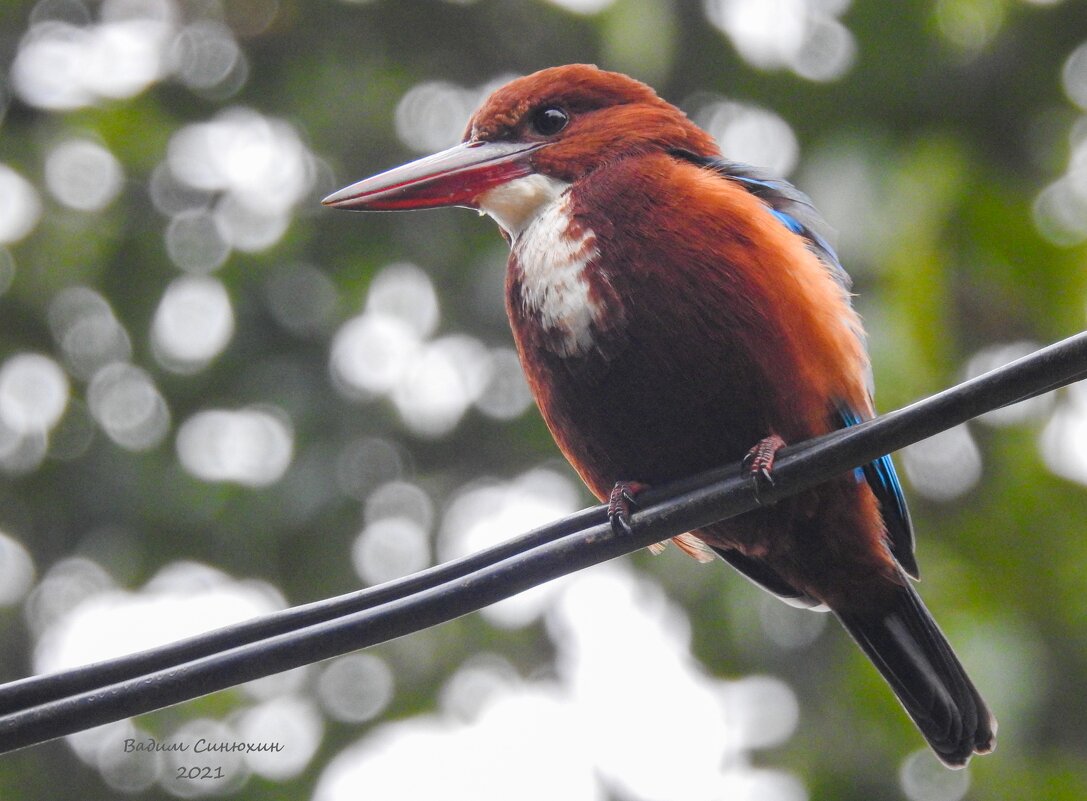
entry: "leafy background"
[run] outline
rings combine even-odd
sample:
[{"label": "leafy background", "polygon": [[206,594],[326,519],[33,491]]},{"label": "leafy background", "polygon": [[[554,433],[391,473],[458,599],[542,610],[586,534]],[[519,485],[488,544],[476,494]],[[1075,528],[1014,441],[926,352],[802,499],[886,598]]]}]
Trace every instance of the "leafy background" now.
[{"label": "leafy background", "polygon": [[[642,77],[719,136],[728,156],[767,165],[809,191],[835,228],[869,329],[881,409],[890,409],[1084,327],[1087,268],[1087,6],[1082,1],[946,0],[891,3],[839,0],[418,0],[302,3],[297,0],[7,0],[0,8],[0,658],[4,680],[178,637],[208,625],[353,590],[515,534],[591,502],[557,454],[520,381],[500,305],[504,248],[491,223],[457,210],[411,215],[349,215],[320,209],[319,198],[343,184],[453,142],[482,94],[506,78],[550,65],[584,60]],[[1075,389],[941,435],[899,454],[918,532],[923,593],[1002,721],[998,751],[955,774],[938,768],[874,671],[836,626],[777,604],[719,565],[701,567],[673,552],[624,560],[480,614],[372,650],[0,759],[0,798],[71,797],[450,798],[1079,799],[1087,797],[1087,604],[1082,587],[1087,555],[1087,392]],[[125,738],[194,743],[201,735],[216,741],[280,741],[286,750],[267,759],[212,755],[201,763],[225,767],[223,781],[179,781],[170,755],[123,752]]]}]

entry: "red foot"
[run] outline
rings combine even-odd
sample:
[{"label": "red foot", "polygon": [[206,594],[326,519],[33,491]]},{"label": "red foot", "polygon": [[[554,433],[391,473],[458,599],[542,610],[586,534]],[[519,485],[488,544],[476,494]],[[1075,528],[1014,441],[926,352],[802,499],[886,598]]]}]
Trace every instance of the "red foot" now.
[{"label": "red foot", "polygon": [[772,472],[776,454],[786,444],[780,436],[775,434],[762,439],[748,451],[742,462],[744,470],[750,474],[754,482],[754,490],[757,501],[759,494],[760,488],[772,487],[774,483]]},{"label": "red foot", "polygon": [[647,489],[647,485],[640,482],[630,481],[619,481],[614,486],[609,496],[608,507],[608,518],[614,533],[621,535],[630,535],[632,531],[630,516],[632,511],[636,506],[635,495]]}]

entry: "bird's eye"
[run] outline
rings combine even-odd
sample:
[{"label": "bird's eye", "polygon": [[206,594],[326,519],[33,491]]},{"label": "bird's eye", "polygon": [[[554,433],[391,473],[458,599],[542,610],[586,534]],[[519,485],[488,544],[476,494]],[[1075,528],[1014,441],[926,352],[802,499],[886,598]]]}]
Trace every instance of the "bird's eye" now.
[{"label": "bird's eye", "polygon": [[569,123],[569,115],[561,108],[551,106],[538,109],[531,118],[531,124],[534,131],[542,136],[552,136],[562,130]]}]

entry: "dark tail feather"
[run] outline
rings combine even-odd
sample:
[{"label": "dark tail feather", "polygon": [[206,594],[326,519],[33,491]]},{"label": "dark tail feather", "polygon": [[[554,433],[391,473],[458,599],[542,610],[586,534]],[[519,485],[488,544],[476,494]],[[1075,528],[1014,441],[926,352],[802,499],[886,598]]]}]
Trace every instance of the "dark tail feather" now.
[{"label": "dark tail feather", "polygon": [[896,591],[892,607],[875,614],[868,612],[836,612],[839,619],[887,681],[940,760],[950,767],[963,767],[974,753],[982,754],[991,751],[995,744],[996,722],[932,617],[904,576],[903,583]]}]

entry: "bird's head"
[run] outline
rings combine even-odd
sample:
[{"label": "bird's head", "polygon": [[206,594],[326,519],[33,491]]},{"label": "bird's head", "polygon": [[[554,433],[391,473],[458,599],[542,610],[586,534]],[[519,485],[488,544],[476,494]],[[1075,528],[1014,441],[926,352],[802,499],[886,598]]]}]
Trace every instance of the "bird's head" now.
[{"label": "bird's head", "polygon": [[459,205],[490,212],[508,231],[558,186],[570,185],[601,166],[632,155],[680,149],[703,155],[718,154],[714,140],[686,117],[680,110],[658,97],[650,87],[627,76],[586,65],[571,65],[546,69],[514,80],[495,91],[470,119],[462,144],[361,181],[325,198],[325,205],[352,210],[397,210]]}]

